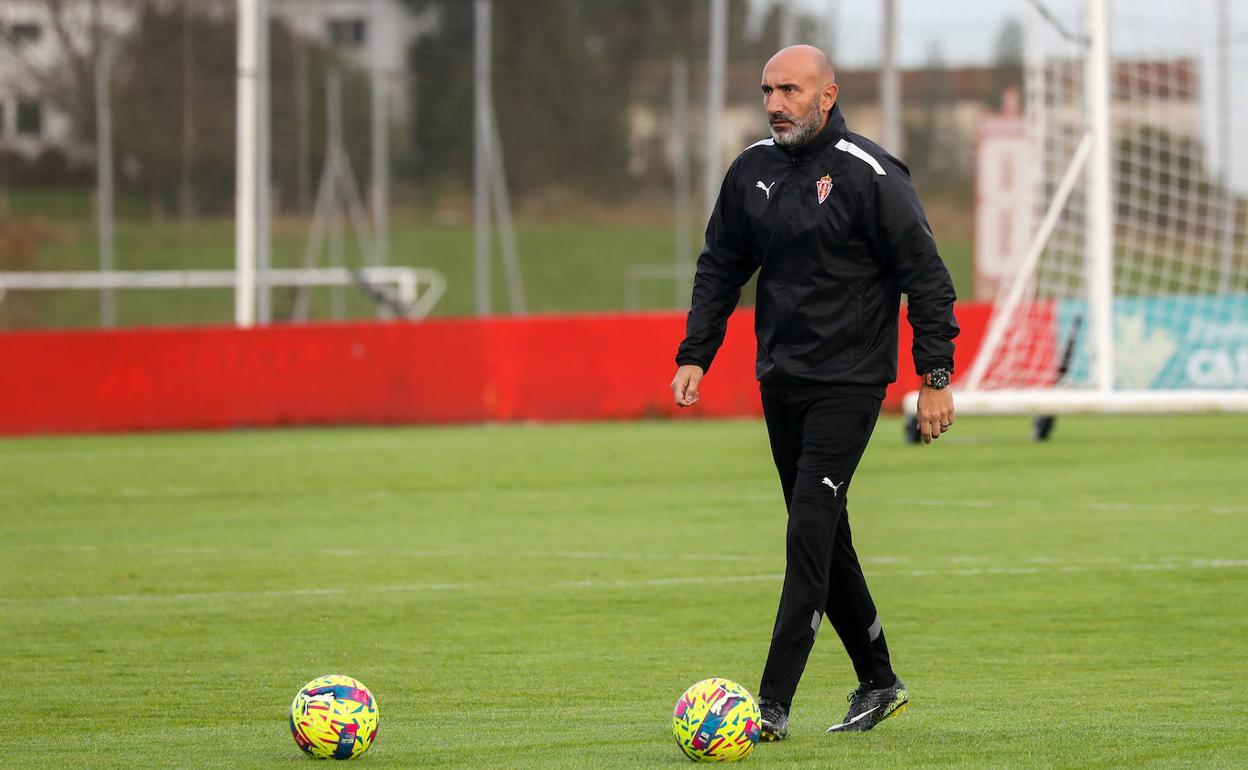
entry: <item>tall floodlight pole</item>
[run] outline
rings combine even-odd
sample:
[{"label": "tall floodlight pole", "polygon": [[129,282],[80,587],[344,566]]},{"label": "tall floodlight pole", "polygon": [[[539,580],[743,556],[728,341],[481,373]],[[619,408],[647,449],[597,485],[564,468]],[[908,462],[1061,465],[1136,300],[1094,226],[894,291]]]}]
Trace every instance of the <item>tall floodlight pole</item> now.
[{"label": "tall floodlight pole", "polygon": [[1109,34],[1108,0],[1087,0],[1087,24],[1089,39],[1085,77],[1087,97],[1087,108],[1092,145],[1087,173],[1088,225],[1086,249],[1088,305],[1091,339],[1092,384],[1095,389],[1105,391],[1112,390],[1114,377],[1113,344],[1113,228],[1112,189],[1111,56]]},{"label": "tall floodlight pole", "polygon": [[674,244],[676,277],[675,281],[676,307],[680,308],[690,301],[692,243],[690,231],[690,174],[687,130],[689,106],[689,68],[686,59],[678,58],[672,62],[672,91],[670,139],[673,150],[674,206],[675,234]]},{"label": "tall floodlight pole", "polygon": [[[100,271],[106,274],[114,270],[114,209],[113,205],[114,185],[114,170],[111,116],[111,96],[110,91],[111,53],[106,47],[99,17],[100,10],[98,4],[95,9],[96,39],[95,96],[97,144],[96,150],[97,176],[97,217]],[[112,327],[115,323],[114,290],[105,288],[100,291],[100,323],[102,327]]]},{"label": "tall floodlight pole", "polygon": [[270,160],[271,130],[269,88],[269,29],[268,0],[255,0],[257,6],[256,15],[256,128],[255,132],[257,144],[256,153],[256,291],[257,321],[263,325],[271,322],[271,295],[270,276],[271,262],[270,245],[271,223],[271,165]]},{"label": "tall floodlight pole", "polygon": [[491,32],[490,28],[491,0],[475,0],[474,85],[474,203],[475,293],[477,315],[484,316],[490,314],[491,298],[491,278],[490,173],[491,141],[490,118],[491,90]]},{"label": "tall floodlight pole", "polygon": [[1224,293],[1230,293],[1234,270],[1234,250],[1233,232],[1236,204],[1236,198],[1231,189],[1230,183],[1232,163],[1231,99],[1231,24],[1229,0],[1218,0],[1218,60],[1217,125],[1219,156],[1219,180],[1222,197],[1222,212],[1219,243],[1220,265],[1219,290]]},{"label": "tall floodlight pole", "polygon": [[896,0],[882,0],[883,6],[880,86],[881,144],[890,153],[899,157],[903,153],[901,123],[901,94],[900,79],[896,55]]},{"label": "tall floodlight pole", "polygon": [[238,0],[236,163],[236,240],[235,323],[244,328],[254,326],[256,302],[256,256],[258,212],[257,181],[257,67],[260,0]]},{"label": "tall floodlight pole", "polygon": [[[327,77],[326,102],[327,107],[326,138],[332,154],[334,167],[333,172],[340,180],[346,162],[343,149],[341,76],[337,70],[332,70]],[[344,267],[346,262],[344,236],[341,225],[340,214],[341,208],[328,215],[331,225],[329,235],[329,255],[331,267],[338,268]],[[347,302],[341,285],[330,288],[331,317],[336,320],[341,319],[345,314]],[[367,261],[369,254],[363,253],[361,257]]]},{"label": "tall floodlight pole", "polygon": [[370,255],[371,262],[377,266],[388,263],[388,198],[389,188],[388,165],[388,130],[387,87],[383,47],[378,39],[383,30],[383,0],[372,0],[372,38],[370,42],[372,48],[371,67],[372,159],[371,200],[373,217],[375,254]]},{"label": "tall floodlight pole", "polygon": [[780,0],[780,43],[782,47],[787,47],[797,43],[797,34],[796,15],[793,8],[794,0]]},{"label": "tall floodlight pole", "polygon": [[726,62],[727,58],[727,0],[711,0],[710,11],[710,38],[709,45],[706,150],[706,171],[704,193],[704,209],[708,217],[713,209],[717,198],[722,176],[721,127],[723,116]]},{"label": "tall floodlight pole", "polygon": [[835,59],[837,47],[836,35],[838,24],[839,9],[837,0],[824,0],[824,11],[821,18],[821,41],[826,55]]}]

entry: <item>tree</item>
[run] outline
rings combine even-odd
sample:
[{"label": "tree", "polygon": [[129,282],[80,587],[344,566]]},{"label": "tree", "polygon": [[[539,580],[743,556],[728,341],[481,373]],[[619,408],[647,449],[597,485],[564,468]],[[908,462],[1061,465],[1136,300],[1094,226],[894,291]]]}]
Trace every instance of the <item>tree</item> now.
[{"label": "tree", "polygon": [[[180,209],[184,215],[228,212],[234,200],[236,124],[236,25],[231,15],[202,12],[203,5],[188,13],[186,5],[149,2],[142,5],[132,32],[119,43],[113,79],[115,153],[124,172],[118,178],[124,188],[143,194],[154,212]],[[369,136],[367,125],[369,91],[365,74],[323,47],[297,39],[281,22],[270,21],[271,168],[278,205],[291,207],[299,197],[295,133],[297,116],[295,77],[306,76],[310,125],[298,127],[309,132],[317,164],[324,151],[325,79],[331,67],[343,74],[346,149],[357,169],[366,167]],[[308,49],[308,65],[302,70],[294,65],[297,44]]]},{"label": "tree", "polygon": [[[656,115],[668,112],[671,64],[677,56],[689,61],[695,98],[705,73],[709,0],[526,0],[526,3],[493,2],[493,93],[510,186],[520,193],[554,185],[591,193],[599,200],[615,199],[643,185],[652,189],[655,179],[629,180],[630,110],[643,105]],[[450,189],[471,179],[473,99],[472,68],[473,4],[459,0],[406,0],[413,12],[437,16],[438,30],[418,40],[409,58],[419,109],[406,164],[424,185]],[[775,41],[747,28],[751,0],[729,0],[728,33],[731,60],[758,66],[774,51]]]},{"label": "tree", "polygon": [[1024,43],[1024,30],[1022,24],[1018,19],[1011,17],[1004,21],[998,31],[994,47],[994,74],[992,80],[992,92],[985,95],[985,102],[999,108],[1002,96],[1009,88],[1016,88],[1021,94],[1023,83]]},{"label": "tree", "polygon": [[148,0],[29,0],[33,18],[48,22],[45,27],[55,54],[45,58],[29,56],[23,43],[0,35],[0,61],[6,70],[17,74],[18,83],[31,93],[37,94],[70,118],[73,138],[87,146],[95,142],[95,73],[105,55],[114,50],[127,33],[128,23]]},{"label": "tree", "polygon": [[[614,90],[610,69],[585,24],[585,16],[571,0],[529,0],[524,3],[494,3],[493,8],[493,81],[494,107],[505,155],[509,185],[519,192],[553,184],[581,190],[593,187],[607,190],[622,167],[626,151],[625,102]],[[470,180],[473,145],[473,4],[449,0],[434,0],[413,5],[422,12],[433,6],[441,19],[439,32],[417,40],[411,60],[421,112],[413,136],[414,148],[438,148],[436,153],[418,154],[413,159],[417,175],[427,183],[455,184],[455,180]]]},{"label": "tree", "polygon": [[940,43],[934,40],[929,47],[924,70],[919,119],[905,121],[907,156],[910,169],[920,185],[926,189],[946,185],[957,172],[957,148],[952,146],[956,133],[948,127],[948,117],[952,104],[948,72]]},{"label": "tree", "polygon": [[[143,193],[154,210],[163,211],[179,207],[189,216],[193,207],[216,212],[226,207],[233,196],[234,131],[235,25],[208,15],[187,15],[177,7],[147,3],[140,9],[133,31],[118,45],[113,78],[113,129],[115,153],[124,172],[117,178],[123,187]],[[194,189],[194,200],[187,200],[187,189]]]}]

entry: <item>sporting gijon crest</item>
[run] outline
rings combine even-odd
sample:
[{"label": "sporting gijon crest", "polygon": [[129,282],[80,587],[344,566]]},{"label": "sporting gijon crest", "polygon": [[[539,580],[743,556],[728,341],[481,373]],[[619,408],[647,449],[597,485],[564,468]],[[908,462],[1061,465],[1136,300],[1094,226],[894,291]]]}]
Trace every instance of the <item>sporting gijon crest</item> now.
[{"label": "sporting gijon crest", "polygon": [[833,186],[831,175],[826,174],[817,181],[818,204],[822,204],[828,196]]}]

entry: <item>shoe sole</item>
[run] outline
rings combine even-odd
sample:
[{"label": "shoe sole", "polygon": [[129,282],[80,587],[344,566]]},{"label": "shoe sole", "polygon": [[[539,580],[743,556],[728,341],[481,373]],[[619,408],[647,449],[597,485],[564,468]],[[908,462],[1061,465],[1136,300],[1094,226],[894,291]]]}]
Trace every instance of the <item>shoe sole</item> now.
[{"label": "shoe sole", "polygon": [[[908,706],[908,693],[903,691],[898,698],[894,700],[894,704],[876,724],[889,718],[905,712]],[[897,702],[899,699],[900,703]]]},{"label": "shoe sole", "polygon": [[760,741],[765,742],[776,742],[784,740],[787,736],[787,733],[781,734],[764,729],[760,731]]}]

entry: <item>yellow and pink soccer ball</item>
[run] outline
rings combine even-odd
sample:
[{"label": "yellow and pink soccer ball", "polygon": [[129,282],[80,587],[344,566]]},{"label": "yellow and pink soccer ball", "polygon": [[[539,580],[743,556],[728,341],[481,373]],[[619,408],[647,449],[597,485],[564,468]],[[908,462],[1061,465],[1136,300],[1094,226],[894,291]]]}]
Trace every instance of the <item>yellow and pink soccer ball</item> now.
[{"label": "yellow and pink soccer ball", "polygon": [[318,759],[351,759],[362,755],[375,741],[379,719],[379,712],[376,700],[365,685],[352,677],[341,675],[328,675],[310,681],[299,691],[291,705],[290,728],[295,741],[304,752]]},{"label": "yellow and pink soccer ball", "polygon": [[691,760],[700,762],[735,761],[747,756],[759,739],[761,729],[759,708],[756,701],[744,687],[728,679],[710,678],[699,682],[688,688],[677,702],[673,717],[675,738],[682,751]]}]

